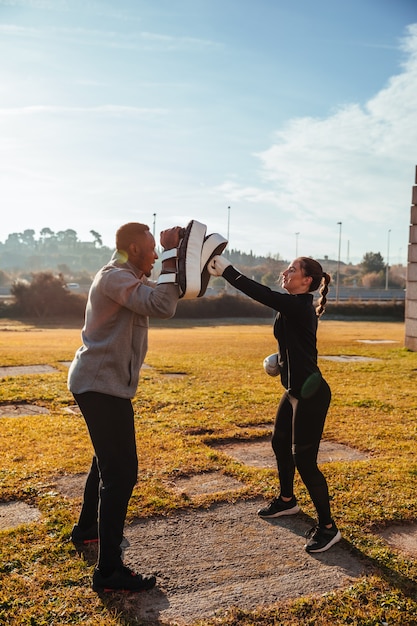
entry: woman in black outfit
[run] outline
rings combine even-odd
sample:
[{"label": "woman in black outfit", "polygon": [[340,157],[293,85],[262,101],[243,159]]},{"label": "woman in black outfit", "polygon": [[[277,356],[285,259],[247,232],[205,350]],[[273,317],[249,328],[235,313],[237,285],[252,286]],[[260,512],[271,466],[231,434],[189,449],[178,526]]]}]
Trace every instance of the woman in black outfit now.
[{"label": "woman in black outfit", "polygon": [[[317,511],[318,524],[309,531],[305,549],[309,552],[324,552],[342,538],[331,516],[327,481],[317,465],[319,446],[331,397],[331,390],[318,369],[316,341],[318,319],[324,312],[330,277],[316,260],[306,257],[300,257],[294,260],[282,274],[282,286],[288,293],[279,293],[242,275],[224,256],[215,256],[208,266],[212,276],[223,276],[230,284],[255,300],[277,311],[274,326],[274,335],[278,343],[278,369],[285,391],[278,406],[272,439],[272,445],[277,461],[281,494],[257,512],[262,518],[270,518],[294,514],[300,510],[293,492],[294,475],[297,468]],[[313,292],[320,288],[320,298],[317,308],[313,306]]]}]

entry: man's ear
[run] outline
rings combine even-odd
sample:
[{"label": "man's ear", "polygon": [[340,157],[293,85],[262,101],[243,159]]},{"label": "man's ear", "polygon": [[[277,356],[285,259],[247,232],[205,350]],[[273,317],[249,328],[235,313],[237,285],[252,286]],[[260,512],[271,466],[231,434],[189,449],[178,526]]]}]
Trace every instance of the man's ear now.
[{"label": "man's ear", "polygon": [[128,247],[128,251],[130,255],[135,256],[138,254],[139,250],[139,246],[134,242],[131,242]]}]

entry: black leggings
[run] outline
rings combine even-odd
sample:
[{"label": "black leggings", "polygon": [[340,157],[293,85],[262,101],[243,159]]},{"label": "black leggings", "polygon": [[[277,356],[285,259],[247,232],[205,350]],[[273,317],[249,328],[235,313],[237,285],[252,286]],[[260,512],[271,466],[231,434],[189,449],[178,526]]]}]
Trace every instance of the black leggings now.
[{"label": "black leggings", "polygon": [[120,543],[122,542],[124,525],[129,500],[137,480],[138,464],[136,446],[133,408],[130,400],[95,392],[88,392],[73,395],[81,410],[87,425],[95,453],[85,487],[83,503],[78,523],[81,529],[87,529],[98,523],[99,541],[98,569],[106,576],[122,564]]},{"label": "black leggings", "polygon": [[327,481],[317,465],[317,458],[325,421],[331,398],[331,392],[327,382],[323,379],[319,388],[313,397],[306,399],[297,399],[288,392],[283,394],[277,411],[272,439],[272,446],[277,460],[278,472],[282,496],[290,498],[293,494],[293,487],[296,467],[309,493],[318,514],[318,520],[320,524],[328,524],[332,522]]}]

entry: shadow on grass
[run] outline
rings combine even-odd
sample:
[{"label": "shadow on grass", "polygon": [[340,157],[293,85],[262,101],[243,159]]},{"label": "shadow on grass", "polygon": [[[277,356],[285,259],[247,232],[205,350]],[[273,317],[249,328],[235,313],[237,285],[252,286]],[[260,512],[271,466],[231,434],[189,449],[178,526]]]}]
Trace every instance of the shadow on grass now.
[{"label": "shadow on grass", "polygon": [[85,545],[74,545],[75,550],[77,554],[81,559],[85,561],[88,566],[92,566],[96,564],[98,555],[98,543],[92,543]]},{"label": "shadow on grass", "polygon": [[[415,602],[417,601],[417,576],[410,576],[399,570],[402,567],[410,569],[406,561],[412,558],[402,552],[400,559],[396,553],[391,559],[389,563],[385,562],[381,559],[371,556],[347,541],[346,542],[347,547],[353,555],[359,558],[369,565],[381,578],[393,588],[398,590],[406,597]],[[414,568],[416,567],[414,562]]]},{"label": "shadow on grass", "polygon": [[[150,591],[143,591],[135,593],[122,591],[106,592],[97,593],[104,607],[112,614],[116,614],[119,621],[123,626],[156,626],[167,623],[160,621],[159,614],[169,606],[169,601],[165,592],[156,587]],[[96,564],[98,555],[98,543],[92,543],[85,545],[74,545],[75,550],[79,558],[83,559],[88,566],[93,566]],[[146,613],[150,616],[145,619],[140,618],[137,616]]]},{"label": "shadow on grass", "polygon": [[[397,590],[406,597],[415,602],[417,601],[417,582],[416,577],[408,576],[399,570],[402,562],[407,569],[406,559],[409,558],[414,563],[411,557],[407,557],[403,552],[401,559],[393,557],[391,560],[392,565],[385,562],[380,559],[371,556],[356,546],[348,539],[344,538],[342,533],[342,539],[337,545],[347,551],[361,562],[370,573],[380,576],[383,581],[389,584],[392,589]],[[330,565],[337,565],[340,558],[335,551],[331,550],[320,553],[310,553],[310,557],[320,561],[324,561]],[[317,523],[315,519],[303,512],[299,512],[297,516],[313,526]],[[280,518],[264,519],[268,524],[285,526],[285,518]],[[304,534],[298,529],[293,531],[300,536]]]},{"label": "shadow on grass", "polygon": [[[157,587],[150,591],[135,593],[115,592],[97,594],[103,605],[112,615],[117,615],[120,624],[124,626],[160,626],[167,623],[161,614],[170,607],[170,600],[166,591]],[[343,552],[348,552],[363,564],[366,577],[375,575],[390,586],[394,596],[398,593],[416,602],[417,596],[416,581],[410,576],[398,570],[402,567],[400,562],[385,563],[381,560],[370,556],[364,550],[357,547],[347,539],[343,538],[338,545],[342,550],[338,549],[310,555],[311,558],[328,566],[338,566],[343,558]],[[97,555],[97,547],[88,546],[77,552],[90,565],[95,563]],[[271,519],[262,521],[272,526],[288,528],[288,517]],[[309,525],[314,526],[315,520],[307,514],[301,513],[296,516]],[[298,536],[305,535],[300,527],[296,526],[294,533]],[[269,608],[265,607],[266,616],[273,607]],[[246,584],[250,585],[252,581],[248,580]],[[241,613],[245,615],[245,610]]]},{"label": "shadow on grass", "polygon": [[[160,613],[164,610],[168,608],[170,604],[166,593],[157,587],[149,591],[143,591],[136,593],[123,592],[99,593],[98,595],[103,604],[110,613],[115,614],[116,612],[119,622],[124,626],[166,626],[167,622],[160,619]],[[148,613],[149,617],[143,618],[138,617],[139,614],[143,615]]]}]

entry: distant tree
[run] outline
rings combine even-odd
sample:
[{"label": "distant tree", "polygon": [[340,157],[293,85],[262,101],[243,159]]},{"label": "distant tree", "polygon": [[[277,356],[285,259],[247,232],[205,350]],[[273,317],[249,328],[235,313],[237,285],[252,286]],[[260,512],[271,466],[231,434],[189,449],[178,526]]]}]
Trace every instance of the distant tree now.
[{"label": "distant tree", "polygon": [[76,231],[72,229],[67,229],[64,231],[58,231],[56,235],[57,235],[58,241],[68,248],[74,248],[78,240],[78,237]]},{"label": "distant tree", "polygon": [[399,265],[393,265],[389,270],[389,274],[388,285],[390,288],[403,289],[406,287],[406,267]]},{"label": "distant tree", "polygon": [[48,239],[52,239],[55,234],[49,227],[45,227],[41,229],[40,234],[40,239],[42,244],[45,244]]},{"label": "distant tree", "polygon": [[225,279],[221,277],[212,277],[210,280],[209,286],[214,289],[218,291],[224,289],[226,285]]},{"label": "distant tree", "polygon": [[272,288],[276,287],[278,286],[277,282],[279,278],[279,275],[275,272],[270,271],[272,272],[268,272],[262,276],[261,280],[262,284],[263,284]]},{"label": "distant tree", "polygon": [[15,311],[19,314],[25,316],[41,318],[56,316],[82,315],[85,307],[85,299],[69,292],[65,285],[65,281],[62,275],[57,277],[48,272],[32,274],[31,282],[21,280],[14,282],[11,288],[11,293],[15,299]]},{"label": "distant tree", "polygon": [[22,243],[26,246],[31,247],[35,247],[36,243],[35,238],[35,231],[32,229],[26,229],[20,235],[20,239]]},{"label": "distant tree", "polygon": [[70,276],[71,274],[71,269],[67,264],[63,263],[62,264],[58,264],[58,269],[60,273],[60,275],[66,276]]},{"label": "distant tree", "polygon": [[385,285],[385,280],[382,272],[370,272],[363,275],[361,281],[363,287],[367,289],[377,288],[381,288]]},{"label": "distant tree", "polygon": [[90,234],[93,236],[94,240],[94,244],[98,246],[99,247],[101,247],[103,244],[101,235],[96,231],[92,230],[90,230]]},{"label": "distant tree", "polygon": [[[362,274],[358,266],[349,265],[342,268],[342,278],[342,284],[346,286],[355,287],[361,284]],[[334,274],[333,279],[336,280],[336,276]]]},{"label": "distant tree", "polygon": [[395,287],[405,288],[406,284],[407,267],[400,264],[394,265],[390,268],[389,275],[389,284]]},{"label": "distant tree", "polygon": [[85,287],[85,286],[89,287],[92,281],[93,276],[88,272],[84,270],[73,274],[72,278],[74,282],[76,282]]},{"label": "distant tree", "polygon": [[10,248],[14,248],[15,249],[19,247],[21,243],[21,233],[10,233],[7,238],[5,242],[5,246]]},{"label": "distant tree", "polygon": [[2,286],[2,287],[10,283],[10,277],[7,273],[2,270],[0,270],[0,286]]},{"label": "distant tree", "polygon": [[380,252],[375,253],[373,252],[367,252],[364,256],[360,264],[362,274],[375,273],[380,272],[384,270],[385,266],[384,260]]}]

